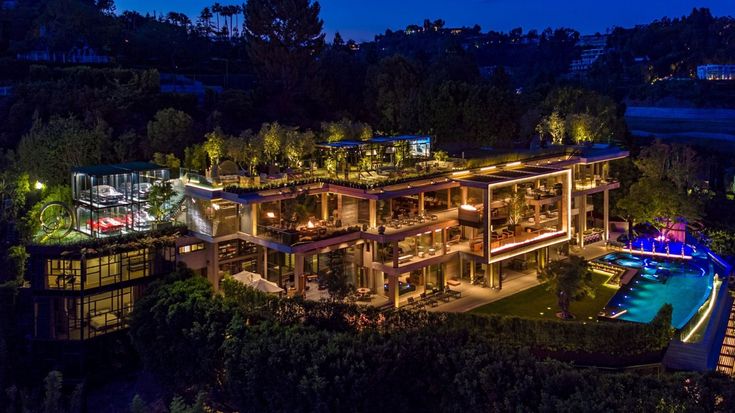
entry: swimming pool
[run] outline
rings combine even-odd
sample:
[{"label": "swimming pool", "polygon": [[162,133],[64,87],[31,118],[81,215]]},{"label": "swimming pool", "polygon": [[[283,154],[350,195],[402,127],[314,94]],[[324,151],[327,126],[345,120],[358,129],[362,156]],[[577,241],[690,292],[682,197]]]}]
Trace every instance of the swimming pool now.
[{"label": "swimming pool", "polygon": [[629,253],[617,252],[605,255],[595,261],[602,262],[639,270],[638,274],[615,294],[605,307],[604,316],[606,317],[646,323],[652,320],[664,304],[669,303],[673,306],[672,327],[681,329],[692,317],[709,296],[712,291],[714,271],[712,263],[708,259],[695,255],[692,259],[686,260],[634,255]]}]

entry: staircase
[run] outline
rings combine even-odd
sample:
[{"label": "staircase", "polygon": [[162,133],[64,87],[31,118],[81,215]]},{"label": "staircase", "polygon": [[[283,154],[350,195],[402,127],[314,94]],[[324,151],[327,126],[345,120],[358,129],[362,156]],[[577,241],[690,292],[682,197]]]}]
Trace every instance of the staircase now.
[{"label": "staircase", "polygon": [[735,304],[734,302],[730,312],[724,339],[722,345],[717,365],[717,371],[724,373],[731,376],[735,376]]}]

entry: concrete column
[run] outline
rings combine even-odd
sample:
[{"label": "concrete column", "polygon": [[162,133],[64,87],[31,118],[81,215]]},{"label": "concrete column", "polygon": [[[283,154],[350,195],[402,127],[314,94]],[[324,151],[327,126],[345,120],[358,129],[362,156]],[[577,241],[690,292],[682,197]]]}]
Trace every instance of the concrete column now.
[{"label": "concrete column", "polygon": [[490,258],[490,236],[491,228],[490,209],[492,192],[490,188],[488,188],[483,200],[483,206],[482,221],[484,226],[483,237],[483,256],[487,262]]},{"label": "concrete column", "polygon": [[537,204],[533,207],[535,207],[535,211],[534,215],[535,223],[534,225],[538,226],[540,223],[540,211],[541,205],[539,204]]},{"label": "concrete column", "polygon": [[268,248],[264,246],[263,251],[263,271],[261,275],[261,276],[267,280],[268,278]]},{"label": "concrete column", "polygon": [[578,244],[580,247],[584,247],[584,232],[586,229],[586,195],[582,195],[578,197],[577,196],[578,222],[577,226],[578,232]]},{"label": "concrete column", "polygon": [[[341,220],[343,216],[342,211],[343,201],[343,197],[341,194],[337,194],[337,203],[338,218]],[[337,218],[337,217],[335,217],[335,221]]]},{"label": "concrete column", "polygon": [[295,260],[294,267],[294,280],[296,291],[296,293],[300,295],[304,293],[305,284],[304,269],[304,255],[300,253],[296,253],[294,256]]},{"label": "concrete column", "polygon": [[471,284],[474,283],[476,277],[475,266],[475,262],[471,260],[470,261],[470,273],[469,275]]},{"label": "concrete column", "polygon": [[425,206],[424,198],[424,194],[423,192],[418,194],[418,212],[419,214],[423,214]]},{"label": "concrete column", "polygon": [[372,282],[373,288],[376,294],[380,296],[385,296],[384,285],[384,277],[383,272],[378,270],[371,269],[369,270],[373,277]]},{"label": "concrete column", "polygon": [[498,281],[498,290],[502,290],[502,282],[503,274],[502,261],[497,263],[498,269],[498,273],[497,277]]},{"label": "concrete column", "polygon": [[604,225],[603,236],[605,241],[609,241],[609,190],[605,189],[603,193],[603,227]]},{"label": "concrete column", "polygon": [[219,262],[218,243],[212,243],[209,251],[208,258],[208,264],[207,268],[208,280],[213,286],[214,291],[217,292],[219,291],[220,278],[219,271]]},{"label": "concrete column", "polygon": [[259,221],[258,214],[258,205],[256,204],[252,204],[251,207],[251,216],[252,234],[253,236],[257,236],[258,232],[257,226]]},{"label": "concrete column", "polygon": [[264,274],[264,261],[262,258],[262,249],[265,249],[265,247],[261,247],[259,245],[256,249],[260,255],[260,259],[257,259],[256,264],[256,273],[260,274]]},{"label": "concrete column", "polygon": [[448,189],[447,190],[447,208],[450,208],[452,204],[451,195],[451,188],[450,188]]},{"label": "concrete column", "polygon": [[327,220],[329,216],[328,201],[328,193],[322,193],[321,196],[321,219],[323,220]]},{"label": "concrete column", "polygon": [[467,204],[468,194],[468,188],[466,187],[461,187],[460,190],[461,196],[461,200],[460,204],[462,205]]},{"label": "concrete column", "polygon": [[399,294],[398,275],[389,275],[388,290],[388,295],[389,301],[395,308],[399,308]]},{"label": "concrete column", "polygon": [[377,226],[377,201],[373,199],[369,199],[369,227],[372,228],[376,228]]},{"label": "concrete column", "polygon": [[392,244],[392,249],[393,267],[398,269],[399,265],[399,254],[398,243],[399,242],[395,241]]},{"label": "concrete column", "polygon": [[445,255],[446,255],[447,251],[447,241],[448,243],[447,234],[447,229],[445,228],[443,228],[441,233],[442,245],[442,254]]}]

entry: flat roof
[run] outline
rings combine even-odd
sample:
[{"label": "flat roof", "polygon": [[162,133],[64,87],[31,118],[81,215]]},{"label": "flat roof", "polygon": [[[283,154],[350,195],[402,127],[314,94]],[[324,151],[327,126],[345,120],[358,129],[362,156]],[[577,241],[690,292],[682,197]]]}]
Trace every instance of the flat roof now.
[{"label": "flat roof", "polygon": [[405,141],[411,141],[430,142],[431,137],[423,135],[398,135],[396,136],[375,136],[370,139],[364,141],[348,140],[344,140],[333,142],[321,142],[316,145],[320,147],[335,148],[352,148],[367,144],[381,144]]},{"label": "flat roof", "polygon": [[329,142],[320,143],[317,145],[321,147],[340,148],[349,148],[358,147],[365,144],[370,143],[367,141],[341,140],[343,141]]},{"label": "flat roof", "polygon": [[516,180],[541,176],[563,171],[566,169],[548,167],[532,166],[524,166],[519,168],[494,170],[484,174],[476,174],[452,179],[468,186],[478,187],[483,188],[490,184],[506,182],[511,182]]},{"label": "flat roof", "polygon": [[149,162],[127,162],[129,163],[113,164],[107,164],[78,167],[72,169],[72,173],[84,174],[92,176],[97,176],[123,174],[133,172],[137,172],[166,169],[165,167]]}]

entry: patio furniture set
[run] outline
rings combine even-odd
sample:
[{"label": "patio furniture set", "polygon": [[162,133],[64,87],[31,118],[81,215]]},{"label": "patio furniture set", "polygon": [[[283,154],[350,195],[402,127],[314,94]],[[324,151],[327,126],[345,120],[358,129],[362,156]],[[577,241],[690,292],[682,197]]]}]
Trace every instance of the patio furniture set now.
[{"label": "patio furniture set", "polygon": [[439,218],[437,215],[424,212],[420,214],[406,213],[398,214],[396,218],[391,220],[388,224],[391,228],[398,229],[403,226],[413,225],[430,221],[435,221]]},{"label": "patio furniture set", "polygon": [[452,299],[457,299],[461,298],[461,292],[457,290],[453,290],[448,287],[444,287],[444,289],[438,288],[433,289],[420,294],[419,297],[409,297],[407,301],[407,305],[403,308],[421,310],[427,307],[437,307],[442,302],[447,303]]}]

